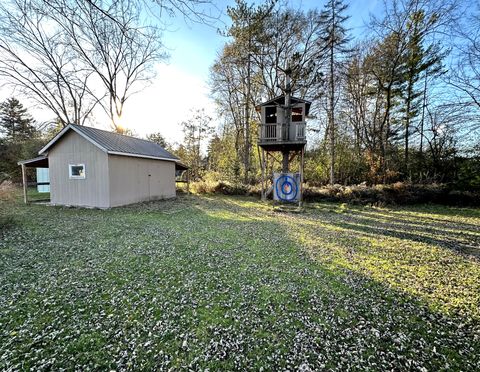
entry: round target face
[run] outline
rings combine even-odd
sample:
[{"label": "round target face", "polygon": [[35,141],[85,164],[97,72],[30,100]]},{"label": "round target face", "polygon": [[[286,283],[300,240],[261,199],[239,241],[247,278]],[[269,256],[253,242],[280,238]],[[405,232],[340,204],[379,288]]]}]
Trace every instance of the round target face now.
[{"label": "round target face", "polygon": [[286,175],[282,175],[277,179],[275,187],[277,196],[280,200],[285,201],[292,201],[296,200],[296,198],[298,191],[298,186],[296,181],[293,177]]},{"label": "round target face", "polygon": [[282,187],[282,193],[286,195],[290,195],[293,191],[293,187],[291,183],[287,181],[283,183],[281,187]]}]

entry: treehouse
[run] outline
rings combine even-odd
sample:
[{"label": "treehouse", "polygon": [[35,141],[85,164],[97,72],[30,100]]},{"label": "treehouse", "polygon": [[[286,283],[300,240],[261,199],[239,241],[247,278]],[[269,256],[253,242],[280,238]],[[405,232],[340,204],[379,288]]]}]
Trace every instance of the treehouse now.
[{"label": "treehouse", "polygon": [[[303,184],[304,154],[306,142],[306,117],[309,113],[311,102],[291,96],[291,91],[289,71],[287,69],[285,94],[257,106],[261,116],[261,121],[258,144],[261,157],[262,183],[262,200],[266,199],[268,193],[273,192],[273,199],[277,202],[297,203],[302,206]],[[298,172],[292,172],[290,164],[298,166]],[[281,153],[281,162],[276,156]],[[300,161],[292,162],[297,156]],[[281,171],[275,165],[281,165]],[[271,185],[268,192],[267,188],[271,181]]]},{"label": "treehouse", "polygon": [[[306,117],[309,113],[311,103],[305,100],[299,98],[291,97],[287,94],[275,98],[257,106],[257,110],[261,115],[261,123],[258,144],[261,148],[267,151],[295,151],[303,149],[306,143]],[[286,100],[291,102],[286,104]]]}]

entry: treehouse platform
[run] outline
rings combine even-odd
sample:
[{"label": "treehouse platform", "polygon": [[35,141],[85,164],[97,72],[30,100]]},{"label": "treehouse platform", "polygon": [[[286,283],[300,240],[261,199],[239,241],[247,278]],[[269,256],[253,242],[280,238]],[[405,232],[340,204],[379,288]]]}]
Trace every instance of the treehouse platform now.
[{"label": "treehouse platform", "polygon": [[292,97],[289,99],[290,103],[286,104],[285,96],[280,96],[257,106],[257,110],[261,113],[261,121],[258,145],[267,151],[297,151],[303,149],[306,144],[306,126],[305,117],[308,115],[311,103],[300,98]]}]

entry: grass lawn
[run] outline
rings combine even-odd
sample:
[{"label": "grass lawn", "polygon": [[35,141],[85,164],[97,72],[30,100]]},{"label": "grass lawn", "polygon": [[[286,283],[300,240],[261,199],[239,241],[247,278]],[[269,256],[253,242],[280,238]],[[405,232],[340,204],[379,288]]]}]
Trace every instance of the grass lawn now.
[{"label": "grass lawn", "polygon": [[53,369],[149,370],[154,369],[283,370],[440,370],[479,370],[480,363],[480,210],[432,206],[377,208],[322,203],[309,205],[304,214],[282,214],[250,197],[184,196],[174,201],[152,203],[108,210],[73,209],[6,202],[0,205],[0,214],[13,214],[13,222],[0,232],[0,370]]},{"label": "grass lawn", "polygon": [[28,201],[49,201],[50,199],[50,193],[48,192],[39,192],[37,191],[37,187],[28,187],[27,190]]}]

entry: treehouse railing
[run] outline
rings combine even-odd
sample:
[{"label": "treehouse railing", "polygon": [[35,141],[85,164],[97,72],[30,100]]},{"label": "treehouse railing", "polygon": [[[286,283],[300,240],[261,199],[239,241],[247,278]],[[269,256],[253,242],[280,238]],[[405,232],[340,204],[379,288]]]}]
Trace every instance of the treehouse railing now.
[{"label": "treehouse railing", "polygon": [[261,136],[260,134],[261,139],[262,139],[266,141],[276,141],[278,140],[278,136],[281,132],[281,125],[274,123],[276,124],[266,124],[261,126]]},{"label": "treehouse railing", "polygon": [[260,128],[260,135],[259,142],[288,142],[305,141],[305,122],[297,122],[290,124],[295,127],[293,132],[289,137],[289,132],[287,126],[283,124],[279,123],[263,124]]},{"label": "treehouse railing", "polygon": [[297,141],[301,140],[305,140],[305,128],[306,126],[304,122],[298,122],[300,123],[295,123],[296,127],[296,139]]}]

